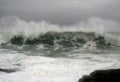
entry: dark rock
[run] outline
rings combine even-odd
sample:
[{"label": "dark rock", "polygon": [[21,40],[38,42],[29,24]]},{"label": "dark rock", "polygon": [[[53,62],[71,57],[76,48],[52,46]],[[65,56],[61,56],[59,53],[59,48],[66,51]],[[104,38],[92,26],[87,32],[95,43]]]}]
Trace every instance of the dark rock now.
[{"label": "dark rock", "polygon": [[18,69],[4,69],[0,68],[0,72],[10,73],[18,71]]},{"label": "dark rock", "polygon": [[81,79],[80,78],[78,82],[120,82],[120,69],[111,69],[107,70],[97,70],[93,72],[89,75],[84,75]]}]

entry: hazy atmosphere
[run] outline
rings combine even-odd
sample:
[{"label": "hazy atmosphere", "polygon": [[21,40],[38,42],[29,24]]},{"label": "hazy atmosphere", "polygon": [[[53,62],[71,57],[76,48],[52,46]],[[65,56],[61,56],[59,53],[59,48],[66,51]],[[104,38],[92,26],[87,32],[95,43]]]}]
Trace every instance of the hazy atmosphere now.
[{"label": "hazy atmosphere", "polygon": [[21,18],[22,19],[30,21],[30,20],[39,21],[43,20],[46,21],[57,24],[67,24],[76,23],[82,20],[85,20],[91,17],[98,17],[107,20],[112,20],[120,22],[120,1],[118,0],[0,0],[0,18],[6,16],[17,16]]},{"label": "hazy atmosphere", "polygon": [[[120,82],[120,51],[120,0],[0,0],[0,82],[97,82]],[[111,69],[116,69],[114,73],[114,70],[109,71]],[[96,70],[100,70],[97,74]],[[118,79],[119,81],[115,81]],[[95,76],[94,74],[95,71]],[[97,76],[98,73],[98,78]]]}]

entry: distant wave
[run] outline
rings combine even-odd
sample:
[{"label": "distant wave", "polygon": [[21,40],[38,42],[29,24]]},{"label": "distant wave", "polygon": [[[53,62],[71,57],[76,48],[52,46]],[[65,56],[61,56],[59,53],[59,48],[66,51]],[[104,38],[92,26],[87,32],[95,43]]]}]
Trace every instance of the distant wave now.
[{"label": "distant wave", "polygon": [[[34,45],[43,44],[46,46],[51,46],[74,47],[81,47],[88,48],[92,46],[92,48],[98,48],[109,47],[112,45],[118,46],[120,42],[119,38],[114,38],[109,35],[105,35],[104,29],[104,25],[101,22],[101,20],[95,18],[93,19],[88,20],[88,22],[86,23],[82,23],[78,25],[65,26],[55,25],[45,22],[37,22],[31,21],[33,22],[28,22],[21,20],[17,18],[11,18],[7,17],[9,18],[4,18],[0,20],[0,29],[2,29],[0,33],[0,43],[6,45],[4,44],[9,44],[16,45],[20,46],[25,44],[26,45]],[[112,40],[114,41],[111,41]]]},{"label": "distant wave", "polygon": [[24,45],[37,45],[42,44],[46,46],[59,46],[59,47],[61,46],[65,48],[70,47],[82,47],[87,48],[92,47],[97,48],[95,47],[99,48],[110,47],[111,44],[110,43],[106,43],[105,38],[103,36],[96,34],[93,32],[49,32],[42,34],[37,37],[33,38],[27,38],[21,35],[16,35],[12,37],[8,43],[4,43],[7,44],[11,43],[10,44],[21,46]]}]

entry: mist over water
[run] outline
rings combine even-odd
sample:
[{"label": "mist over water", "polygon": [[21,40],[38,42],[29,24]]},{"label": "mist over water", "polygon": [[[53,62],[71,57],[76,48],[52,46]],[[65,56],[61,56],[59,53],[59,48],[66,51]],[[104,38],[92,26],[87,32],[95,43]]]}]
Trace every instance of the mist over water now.
[{"label": "mist over water", "polygon": [[120,59],[120,34],[118,29],[120,25],[119,24],[118,22],[109,20],[102,20],[104,19],[94,17],[84,21],[81,21],[78,23],[70,25],[57,25],[49,23],[45,21],[36,22],[34,21],[27,22],[16,17],[6,17],[1,19],[0,20],[0,68],[2,69],[15,70],[15,72],[9,73],[4,72],[0,71],[0,82],[63,82],[77,82],[79,78],[81,78],[84,74],[88,74],[93,71],[99,69],[104,69],[119,68],[120,64],[119,65]]},{"label": "mist over water", "polygon": [[77,82],[83,75],[87,75],[96,70],[109,69],[113,69],[120,68],[120,0],[0,0],[0,82]]}]

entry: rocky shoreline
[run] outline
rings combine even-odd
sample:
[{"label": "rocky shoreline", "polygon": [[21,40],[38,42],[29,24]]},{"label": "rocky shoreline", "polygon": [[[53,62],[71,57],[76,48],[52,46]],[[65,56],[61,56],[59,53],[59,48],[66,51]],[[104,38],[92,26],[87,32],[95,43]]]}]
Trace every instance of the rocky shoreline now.
[{"label": "rocky shoreline", "polygon": [[78,82],[120,82],[120,69],[110,69],[106,70],[97,70],[93,72],[89,75],[84,75],[81,79],[80,78]]},{"label": "rocky shoreline", "polygon": [[11,73],[18,71],[19,69],[14,68],[12,69],[6,69],[0,68],[0,72]]}]

